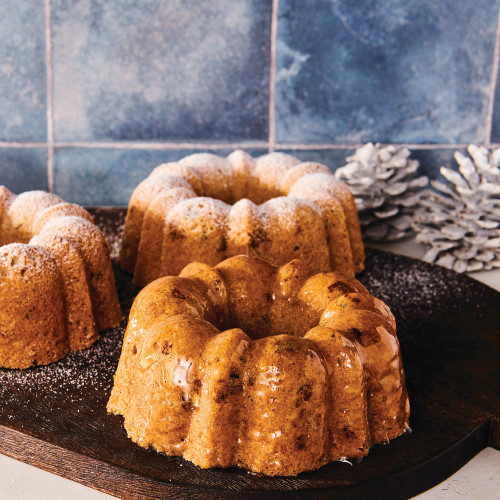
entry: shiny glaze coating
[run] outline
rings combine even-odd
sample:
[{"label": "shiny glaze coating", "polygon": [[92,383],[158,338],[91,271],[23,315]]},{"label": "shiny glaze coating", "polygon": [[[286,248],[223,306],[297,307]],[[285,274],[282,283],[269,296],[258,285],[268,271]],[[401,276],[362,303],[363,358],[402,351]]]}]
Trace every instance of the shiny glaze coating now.
[{"label": "shiny glaze coating", "polygon": [[3,186],[0,186],[0,366],[8,368],[25,368],[58,360],[70,351],[89,347],[98,339],[98,332],[118,325],[122,316],[115,285],[108,248],[103,236],[86,210],[77,205],[66,203],[56,195],[39,191],[26,192],[16,196]]},{"label": "shiny glaze coating", "polygon": [[402,434],[408,425],[409,408],[394,318],[386,304],[369,294],[358,280],[334,271],[311,276],[302,261],[294,260],[279,268],[257,258],[238,256],[225,260],[214,267],[201,263],[191,263],[176,277],[159,278],[143,289],[136,298],[132,307],[108,408],[110,412],[123,415],[125,427],[130,438],[140,445],[173,455],[180,455],[203,468],[236,466],[267,475],[293,475],[320,467],[331,461],[365,456],[373,444],[385,442]]},{"label": "shiny glaze coating", "polygon": [[120,259],[121,268],[133,274],[136,286],[143,286],[161,276],[178,274],[189,262],[198,261],[214,265],[231,256],[246,255],[262,258],[276,265],[281,265],[296,258],[301,259],[311,273],[332,270],[354,275],[364,269],[364,250],[355,202],[350,190],[323,165],[311,162],[302,163],[295,157],[282,153],[273,153],[255,158],[238,149],[226,158],[206,153],[190,155],[177,162],[160,165],[135,189],[130,200],[124,230]]}]

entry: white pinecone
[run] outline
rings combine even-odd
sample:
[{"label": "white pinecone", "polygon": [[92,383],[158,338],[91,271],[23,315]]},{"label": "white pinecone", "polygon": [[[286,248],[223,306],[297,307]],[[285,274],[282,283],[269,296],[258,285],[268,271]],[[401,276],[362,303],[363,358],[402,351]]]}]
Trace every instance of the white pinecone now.
[{"label": "white pinecone", "polygon": [[454,156],[459,166],[458,172],[441,166],[440,172],[448,182],[431,181],[431,185],[436,191],[426,190],[420,199],[415,215],[414,229],[417,233],[416,240],[430,246],[423,259],[428,262],[434,262],[444,267],[460,272],[487,270],[500,267],[500,148],[492,151],[471,144],[468,148],[470,158],[457,151]]},{"label": "white pinecone", "polygon": [[428,183],[428,178],[424,176],[416,178],[415,175],[420,163],[410,158],[410,151],[405,147],[398,148],[392,145],[383,147],[379,144],[367,143],[356,150],[354,154],[346,159],[348,163],[335,171],[335,176],[349,186],[355,198],[364,238],[374,241],[392,241],[412,235],[412,214],[417,202],[421,188],[425,187]]}]

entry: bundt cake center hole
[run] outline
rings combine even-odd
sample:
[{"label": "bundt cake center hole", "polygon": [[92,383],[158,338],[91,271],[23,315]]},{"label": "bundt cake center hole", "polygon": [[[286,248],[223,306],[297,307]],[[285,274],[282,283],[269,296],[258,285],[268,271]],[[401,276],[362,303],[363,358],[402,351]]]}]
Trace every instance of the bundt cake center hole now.
[{"label": "bundt cake center hole", "polygon": [[279,336],[284,334],[300,338],[304,337],[311,328],[319,325],[319,318],[306,314],[300,315],[290,314],[285,317],[281,315],[277,316],[269,313],[264,313],[260,315],[253,315],[245,317],[232,317],[222,324],[217,326],[222,330],[226,330],[236,328],[243,330],[252,340],[263,338]]}]

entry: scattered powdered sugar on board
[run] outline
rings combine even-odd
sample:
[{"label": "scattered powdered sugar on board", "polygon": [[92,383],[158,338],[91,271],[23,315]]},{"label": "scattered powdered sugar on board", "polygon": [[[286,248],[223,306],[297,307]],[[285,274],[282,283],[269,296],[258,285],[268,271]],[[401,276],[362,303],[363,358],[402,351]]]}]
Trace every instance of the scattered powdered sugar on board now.
[{"label": "scattered powdered sugar on board", "polygon": [[99,208],[89,210],[108,243],[115,273],[115,277],[123,312],[125,316],[119,327],[101,333],[98,341],[88,349],[72,352],[57,362],[27,369],[0,369],[0,399],[5,408],[18,408],[42,402],[52,409],[63,402],[76,406],[89,398],[89,393],[100,399],[104,398],[96,408],[104,406],[111,390],[115,372],[121,351],[121,347],[130,307],[137,291],[131,284],[131,277],[119,269],[117,263],[125,214],[125,210]]},{"label": "scattered powdered sugar on board", "polygon": [[104,393],[109,395],[121,350],[124,327],[118,327],[104,333],[98,341],[88,349],[72,352],[62,359],[54,363],[23,370],[15,369],[0,369],[0,398],[5,405],[12,399],[16,399],[21,395],[24,400],[28,393],[35,394],[37,399],[43,398],[44,394],[48,399],[60,398],[71,403],[77,403],[88,396],[89,390],[93,390],[97,393]]},{"label": "scattered powdered sugar on board", "polygon": [[88,210],[92,215],[96,224],[99,228],[107,241],[112,261],[118,261],[124,224],[125,211],[118,213],[114,208],[93,208]]},{"label": "scattered powdered sugar on board", "polygon": [[486,289],[472,279],[439,266],[429,264],[399,255],[391,255],[389,259],[386,253],[368,248],[366,252],[367,257],[365,271],[357,277],[373,295],[386,302],[394,314],[398,324],[398,332],[404,325],[405,321],[412,321],[419,316],[423,318],[437,317],[445,311],[456,310],[458,313],[464,304],[472,305],[481,317],[481,300],[477,300],[479,294]]}]

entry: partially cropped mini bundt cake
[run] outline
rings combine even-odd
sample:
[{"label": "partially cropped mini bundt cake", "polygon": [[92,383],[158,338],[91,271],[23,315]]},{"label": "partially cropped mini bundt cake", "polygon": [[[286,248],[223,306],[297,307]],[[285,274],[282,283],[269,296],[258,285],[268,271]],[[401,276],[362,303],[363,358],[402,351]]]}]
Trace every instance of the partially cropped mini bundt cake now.
[{"label": "partially cropped mini bundt cake", "polygon": [[295,157],[281,153],[272,153],[255,159],[239,149],[225,159],[213,154],[203,153],[187,156],[178,162],[159,165],[134,191],[130,200],[124,231],[120,260],[122,269],[134,274],[134,283],[141,287],[161,276],[178,274],[189,262],[198,261],[213,265],[229,257],[243,254],[262,258],[276,265],[281,265],[295,258],[300,258],[311,272],[333,270],[353,276],[364,269],[364,250],[354,198],[348,188],[323,165],[310,162],[302,163]]},{"label": "partially cropped mini bundt cake", "polygon": [[122,317],[106,241],[88,212],[80,206],[65,202],[56,195],[40,191],[30,191],[16,196],[3,186],[0,186],[0,367],[13,368],[25,368],[58,360],[70,351],[89,347],[98,339],[98,332],[118,325]]},{"label": "partially cropped mini bundt cake", "polygon": [[214,267],[200,263],[191,263],[176,277],[165,277],[152,282],[137,295],[131,311],[108,408],[110,412],[123,415],[128,436],[139,445],[172,455],[180,455],[202,468],[237,466],[268,475],[293,475],[318,468],[328,462],[366,456],[372,444],[388,442],[408,429],[409,406],[394,318],[388,307],[372,295],[354,278],[333,271],[311,275],[301,261],[294,260],[279,268],[253,257],[238,256],[225,260]]}]

